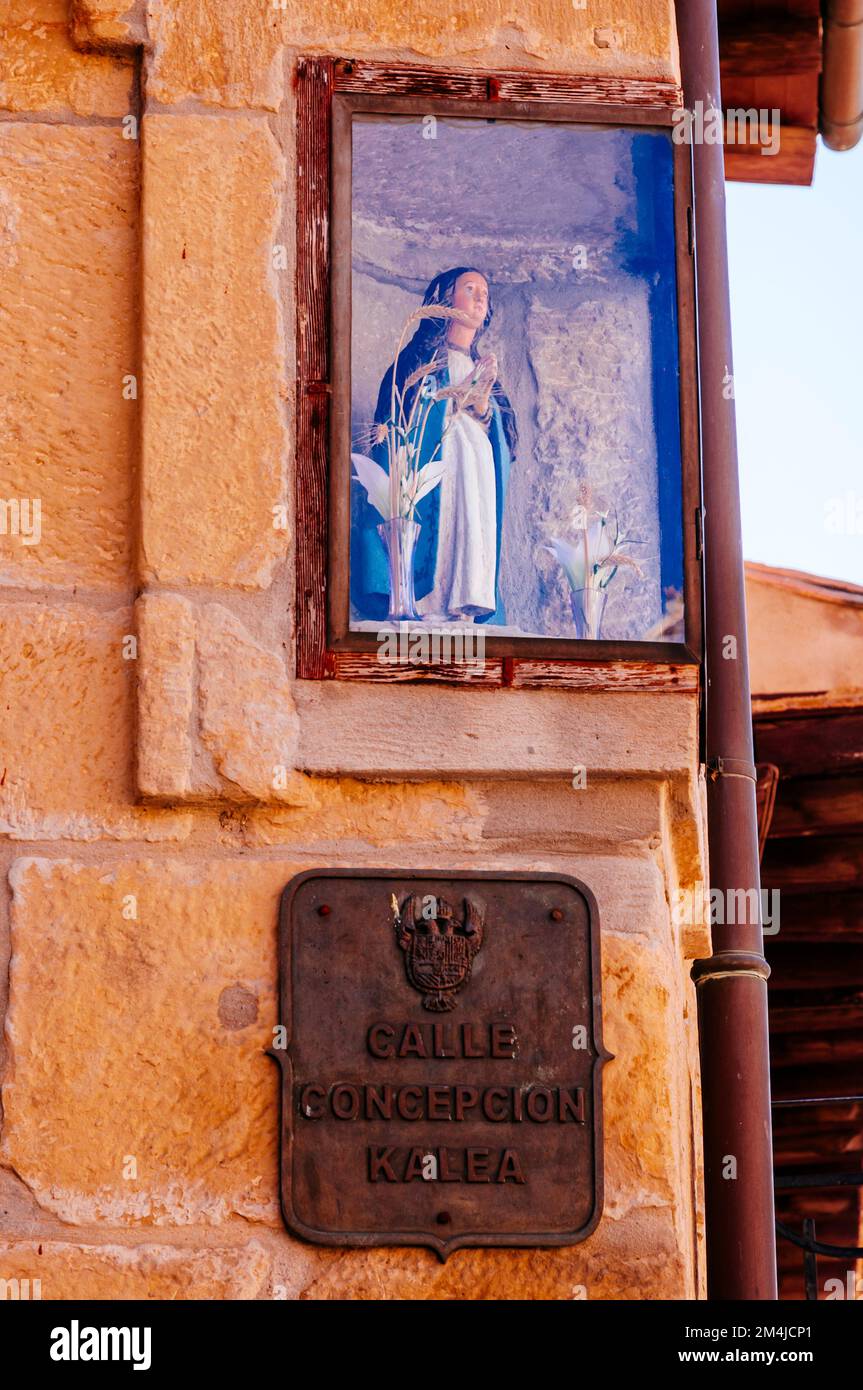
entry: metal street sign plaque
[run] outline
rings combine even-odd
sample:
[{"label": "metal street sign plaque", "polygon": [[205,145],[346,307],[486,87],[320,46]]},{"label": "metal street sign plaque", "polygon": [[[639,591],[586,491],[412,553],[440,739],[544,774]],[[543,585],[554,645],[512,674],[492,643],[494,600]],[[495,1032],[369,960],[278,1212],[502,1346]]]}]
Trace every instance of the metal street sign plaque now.
[{"label": "metal street sign plaque", "polygon": [[279,941],[281,1025],[272,1050],[282,1074],[281,1194],[285,1224],[305,1240],[334,1245],[427,1245],[443,1258],[462,1245],[530,1246],[575,1244],[592,1232],[602,1211],[601,1069],[610,1056],[602,1046],[598,914],[592,893],[573,878],[541,874],[318,870],[295,877],[283,892]]}]

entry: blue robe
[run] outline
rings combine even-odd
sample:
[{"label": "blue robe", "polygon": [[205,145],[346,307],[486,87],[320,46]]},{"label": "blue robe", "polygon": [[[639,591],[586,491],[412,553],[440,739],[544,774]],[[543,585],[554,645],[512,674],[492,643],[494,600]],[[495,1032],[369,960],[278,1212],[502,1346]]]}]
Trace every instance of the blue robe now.
[{"label": "blue robe", "polygon": [[[388,609],[389,580],[386,552],[377,528],[383,518],[368,502],[364,487],[354,478],[352,486],[351,525],[351,599],[362,620],[384,620]],[[496,382],[491,397],[492,416],[487,429],[493,453],[496,495],[496,611],[474,620],[503,625],[506,619],[499,591],[501,539],[505,496],[512,459],[502,414],[510,405]],[[420,501],[414,515],[421,528],[416,548],[414,572],[416,599],[420,600],[433,589],[437,555],[440,509],[440,484]],[[425,397],[417,407],[414,430],[417,436],[426,415],[419,466],[440,455],[448,400],[431,401],[431,394],[450,384],[447,365],[443,365],[416,387]],[[387,425],[391,418],[392,365],[381,382],[374,423]],[[407,348],[400,356],[398,378],[401,384],[420,362]],[[385,443],[373,447],[370,456],[388,473],[388,451]],[[411,392],[406,405],[409,413],[412,396]]]}]

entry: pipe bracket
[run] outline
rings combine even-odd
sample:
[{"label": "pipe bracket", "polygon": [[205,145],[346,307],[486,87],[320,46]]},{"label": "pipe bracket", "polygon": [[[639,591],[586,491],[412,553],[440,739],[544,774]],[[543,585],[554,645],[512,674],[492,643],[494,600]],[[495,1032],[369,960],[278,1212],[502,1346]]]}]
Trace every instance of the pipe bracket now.
[{"label": "pipe bracket", "polygon": [[706,765],[709,776],[714,781],[723,776],[743,777],[757,783],[757,771],[754,764],[745,760],[721,757],[717,757],[708,761]]}]

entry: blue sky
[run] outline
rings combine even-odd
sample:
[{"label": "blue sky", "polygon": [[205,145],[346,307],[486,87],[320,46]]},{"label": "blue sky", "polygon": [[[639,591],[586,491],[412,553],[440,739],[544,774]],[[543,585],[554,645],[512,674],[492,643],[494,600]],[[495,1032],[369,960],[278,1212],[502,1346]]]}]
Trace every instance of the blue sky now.
[{"label": "blue sky", "polygon": [[852,151],[836,154],[819,143],[812,188],[728,183],[727,196],[735,387],[745,558],[863,584],[863,143]]}]

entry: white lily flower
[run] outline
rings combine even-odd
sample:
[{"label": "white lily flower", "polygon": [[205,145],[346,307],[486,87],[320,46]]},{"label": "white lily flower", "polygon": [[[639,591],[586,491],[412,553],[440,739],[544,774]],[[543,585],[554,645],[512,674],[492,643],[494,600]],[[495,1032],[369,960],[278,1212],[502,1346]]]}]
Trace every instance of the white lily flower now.
[{"label": "white lily flower", "polygon": [[417,474],[417,488],[414,502],[418,503],[441,482],[445,468],[444,460],[440,458],[424,465]]},{"label": "white lily flower", "polygon": [[580,590],[586,588],[585,562],[584,545],[575,545],[557,538],[552,538],[550,544],[542,547],[555,557],[564,570],[569,583],[573,590]]},{"label": "white lily flower", "polygon": [[369,503],[377,510],[384,520],[390,520],[389,477],[386,471],[372,459],[362,454],[352,453],[351,459],[354,470],[354,476],[366,490]]}]

